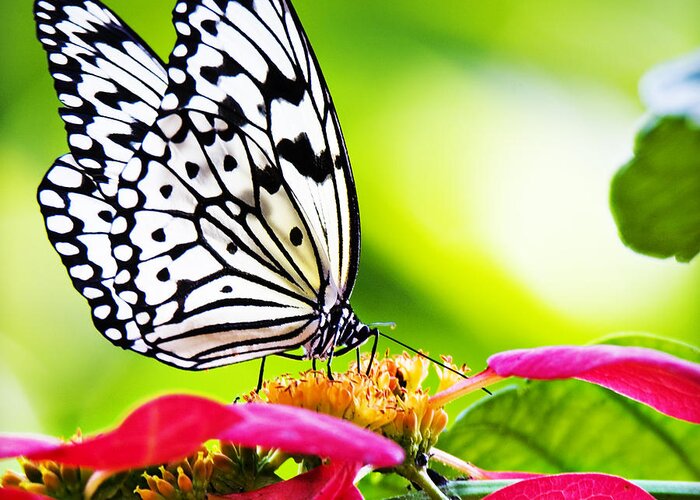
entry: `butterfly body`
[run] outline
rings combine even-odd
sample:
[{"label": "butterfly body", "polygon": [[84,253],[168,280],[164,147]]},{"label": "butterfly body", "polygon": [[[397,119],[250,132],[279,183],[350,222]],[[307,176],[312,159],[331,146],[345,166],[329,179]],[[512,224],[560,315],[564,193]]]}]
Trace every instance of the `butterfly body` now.
[{"label": "butterfly body", "polygon": [[39,187],[38,196],[51,242],[58,251],[77,290],[89,300],[95,325],[112,343],[184,369],[204,369],[303,348],[305,357],[328,359],[336,348],[355,348],[375,332],[358,320],[349,303],[359,261],[360,231],[358,206],[348,156],[328,89],[296,13],[286,0],[226,1],[218,0],[179,1],[173,15],[178,37],[167,66],[112,12],[96,0],[38,0],[35,5],[38,37],[46,49],[68,134],[70,153],[58,159]]}]

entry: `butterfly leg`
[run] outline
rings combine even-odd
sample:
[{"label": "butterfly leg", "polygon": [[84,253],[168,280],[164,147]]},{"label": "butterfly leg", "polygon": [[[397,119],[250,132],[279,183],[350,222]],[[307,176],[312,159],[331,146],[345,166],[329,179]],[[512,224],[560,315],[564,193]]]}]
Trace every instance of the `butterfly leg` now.
[{"label": "butterfly leg", "polygon": [[315,371],[317,370],[317,360],[316,358],[312,358],[312,370]]},{"label": "butterfly leg", "polygon": [[266,356],[262,357],[261,362],[259,373],[258,381],[256,389],[256,393],[257,391],[259,393],[262,388],[264,375],[264,371],[266,359]]},{"label": "butterfly leg", "polygon": [[369,375],[376,354],[378,343],[379,331],[376,329],[371,329],[371,333],[373,336],[373,341],[371,353],[369,361],[366,372],[366,375]]},{"label": "butterfly leg", "polygon": [[360,348],[359,346],[355,348],[356,357],[357,371],[359,373],[361,373],[361,357]]},{"label": "butterfly leg", "polygon": [[332,363],[334,352],[335,351],[331,350],[328,357],[327,362],[326,368],[327,370],[327,376],[330,381],[334,380],[332,373]]}]

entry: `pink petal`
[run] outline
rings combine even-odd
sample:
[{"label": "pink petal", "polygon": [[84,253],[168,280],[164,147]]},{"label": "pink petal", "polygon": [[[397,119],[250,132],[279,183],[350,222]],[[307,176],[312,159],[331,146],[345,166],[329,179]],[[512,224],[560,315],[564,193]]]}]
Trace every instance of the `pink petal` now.
[{"label": "pink petal", "polygon": [[254,491],[217,497],[209,496],[210,500],[223,499],[248,500],[324,500],[328,499],[345,500],[351,500],[362,499],[362,495],[353,483],[362,465],[358,463],[331,462],[330,464],[320,466],[304,474],[295,477],[289,480],[274,484]]},{"label": "pink petal", "polygon": [[404,458],[403,449],[397,444],[375,433],[362,429],[351,423],[323,414],[292,406],[252,403],[236,406],[240,415],[245,417],[240,423],[230,429],[227,433],[218,435],[218,439],[231,440],[246,446],[258,445],[267,448],[280,448],[288,452],[319,456],[347,462],[358,462],[362,464],[371,464],[377,467],[389,467],[402,462]]},{"label": "pink petal", "polygon": [[229,407],[201,397],[182,395],[173,395],[157,398],[136,409],[113,431],[87,438],[80,442],[60,444],[44,451],[33,451],[21,453],[31,459],[52,460],[61,463],[87,467],[95,469],[118,470],[140,467],[166,462],[181,458],[191,453],[207,440],[216,437],[216,434],[229,428],[242,419]]},{"label": "pink petal", "polygon": [[0,436],[0,458],[21,455],[37,460],[49,460],[96,469],[115,470],[134,468],[176,460],[193,453],[201,444],[210,439],[223,439],[247,446],[259,445],[270,448],[280,448],[294,453],[315,454],[336,460],[358,462],[383,467],[397,464],[403,460],[403,451],[398,445],[387,439],[345,421],[299,408],[264,404],[225,405],[201,397],[185,395],[171,395],[155,399],[136,409],[115,430],[73,443],[61,443],[23,436]]},{"label": "pink petal", "polygon": [[29,492],[14,488],[0,488],[0,500],[51,500],[51,498],[43,495]]},{"label": "pink petal", "polygon": [[674,417],[700,424],[700,365],[652,349],[609,345],[587,346],[557,346],[508,351],[497,354],[489,358],[488,363],[491,370],[501,377],[515,376],[540,380],[576,378],[597,384],[653,407],[661,412]]},{"label": "pink petal", "polygon": [[21,434],[10,434],[0,433],[0,459],[51,450],[62,445],[62,441],[58,439],[41,435]]},{"label": "pink petal", "polygon": [[615,476],[595,473],[573,473],[547,476],[523,480],[503,488],[486,496],[483,500],[527,500],[531,499],[544,500],[590,499],[601,500],[653,500],[654,497],[641,488],[626,480]]}]

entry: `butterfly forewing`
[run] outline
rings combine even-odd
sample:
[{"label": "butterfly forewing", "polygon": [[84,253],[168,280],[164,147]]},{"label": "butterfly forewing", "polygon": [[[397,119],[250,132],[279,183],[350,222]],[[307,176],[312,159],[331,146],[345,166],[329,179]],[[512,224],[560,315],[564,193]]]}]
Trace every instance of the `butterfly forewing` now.
[{"label": "butterfly forewing", "polygon": [[353,181],[345,147],[331,99],[307,38],[290,4],[274,0],[243,2],[206,0],[201,2],[179,2],[175,8],[174,19],[178,39],[169,64],[170,87],[163,105],[170,108],[184,107],[218,115],[232,123],[240,123],[241,128],[267,155],[270,166],[281,173],[283,187],[294,200],[308,225],[325,265],[323,269],[345,297],[349,296],[356,274],[359,255],[359,221]]}]

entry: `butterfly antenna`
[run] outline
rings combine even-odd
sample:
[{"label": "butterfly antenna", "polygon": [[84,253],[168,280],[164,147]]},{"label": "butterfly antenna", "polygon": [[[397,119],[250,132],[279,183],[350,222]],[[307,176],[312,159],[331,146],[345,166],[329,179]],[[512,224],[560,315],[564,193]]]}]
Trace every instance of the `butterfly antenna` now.
[{"label": "butterfly antenna", "polygon": [[[375,358],[378,344],[378,338],[380,333],[378,329],[374,328],[373,327],[372,331],[374,339],[373,338],[373,343],[369,362],[365,374],[368,376],[371,370],[372,365]],[[395,329],[395,323],[391,323],[394,325]]]},{"label": "butterfly antenna", "polygon": [[[469,377],[463,373],[453,368],[448,366],[441,362],[423,353],[400,341],[399,340],[377,330],[376,330],[378,334],[387,339],[394,342],[416,354],[436,364],[441,367],[454,373],[467,380]],[[488,395],[492,395],[492,392],[486,388],[482,388],[482,391],[488,394]]]},{"label": "butterfly antenna", "polygon": [[377,330],[378,334],[387,339],[399,345],[445,369],[454,373],[465,379],[469,378],[469,377],[457,370],[433,358],[418,350],[413,348],[397,339]]}]

